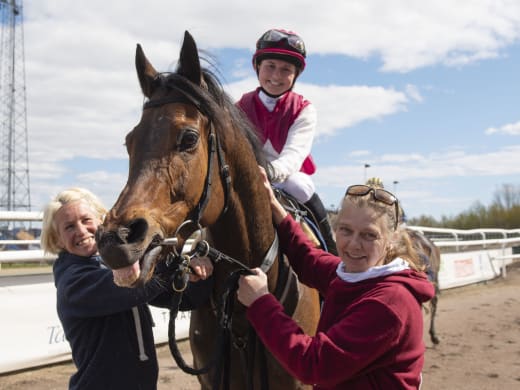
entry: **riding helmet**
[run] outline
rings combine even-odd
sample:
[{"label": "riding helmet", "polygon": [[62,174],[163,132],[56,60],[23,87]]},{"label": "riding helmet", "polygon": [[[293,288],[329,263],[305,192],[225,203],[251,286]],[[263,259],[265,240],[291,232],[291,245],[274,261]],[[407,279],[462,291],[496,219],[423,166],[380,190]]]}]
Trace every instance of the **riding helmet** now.
[{"label": "riding helmet", "polygon": [[253,56],[253,65],[256,69],[258,64],[263,60],[268,58],[284,60],[295,65],[300,74],[304,69],[306,64],[305,60],[306,56],[306,51],[304,42],[301,37],[294,32],[282,29],[272,29],[265,32],[257,41],[256,46],[256,50]]}]

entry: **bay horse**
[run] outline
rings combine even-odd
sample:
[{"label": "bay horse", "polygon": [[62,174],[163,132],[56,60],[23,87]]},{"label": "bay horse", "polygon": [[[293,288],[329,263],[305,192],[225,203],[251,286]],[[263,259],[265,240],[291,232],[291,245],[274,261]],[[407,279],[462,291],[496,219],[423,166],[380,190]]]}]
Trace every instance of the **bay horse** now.
[{"label": "bay horse", "polygon": [[423,260],[425,267],[425,271],[429,279],[434,285],[435,291],[435,295],[430,301],[430,325],[429,332],[430,338],[433,344],[438,344],[440,341],[436,333],[435,326],[435,318],[437,309],[438,299],[440,292],[438,276],[441,260],[440,250],[430,239],[421,232],[417,230],[406,228],[406,230],[416,248],[419,252]]},{"label": "bay horse", "polygon": [[[128,181],[97,232],[98,248],[104,260],[114,271],[114,278],[120,285],[131,287],[149,280],[156,264],[165,260],[171,251],[180,253],[187,238],[195,231],[209,231],[214,248],[252,268],[263,265],[266,254],[277,240],[268,197],[259,174],[259,165],[266,167],[254,129],[225,92],[214,74],[202,66],[194,38],[186,30],[175,72],[161,73],[155,70],[138,43],[135,60],[137,73],[141,89],[146,98],[140,121],[126,136],[126,146],[129,157]],[[244,358],[254,347],[247,341],[250,328],[245,315],[245,307],[237,303],[232,309],[231,350],[228,365],[230,389],[245,389],[252,383],[256,389],[267,381],[270,390],[305,389],[309,388],[290,376],[267,351],[260,370],[258,353],[249,369],[244,368]],[[205,367],[211,361],[218,327],[216,303],[223,293],[229,276],[236,267],[226,262],[216,262],[214,270],[214,287],[206,304],[191,313],[189,336],[194,368]],[[293,317],[307,334],[314,334],[319,316],[319,298],[316,290],[300,285],[284,295]],[[270,292],[287,281],[281,279],[283,259],[276,250],[272,265],[267,271]],[[215,387],[216,368],[211,368],[208,372],[197,375],[202,389]],[[178,243],[174,248],[160,245],[173,236]],[[225,388],[222,380],[216,378],[217,388]]]}]

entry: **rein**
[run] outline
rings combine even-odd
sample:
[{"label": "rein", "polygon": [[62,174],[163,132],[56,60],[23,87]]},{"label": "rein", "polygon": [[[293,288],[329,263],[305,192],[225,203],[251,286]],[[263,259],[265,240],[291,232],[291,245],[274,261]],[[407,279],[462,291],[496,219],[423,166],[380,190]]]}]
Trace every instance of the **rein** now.
[{"label": "rein", "polygon": [[[213,389],[219,389],[221,380],[225,389],[229,389],[229,373],[230,347],[232,340],[232,317],[235,299],[235,294],[238,287],[238,278],[242,275],[253,274],[251,269],[239,261],[211,247],[206,240],[197,242],[195,249],[188,255],[177,257],[185,260],[178,268],[179,273],[174,274],[172,285],[175,292],[172,298],[168,329],[168,340],[170,351],[179,368],[188,374],[197,375],[208,373],[212,367],[216,366],[217,371],[213,379]],[[239,268],[232,272],[226,280],[224,291],[218,303],[217,317],[219,326],[219,331],[215,340],[215,345],[212,357],[204,367],[197,369],[188,365],[180,352],[176,341],[175,330],[175,322],[183,292],[187,286],[188,280],[187,274],[189,270],[189,260],[195,256],[208,257],[216,264],[221,261],[225,261]],[[260,267],[264,272],[268,272],[278,255],[278,235],[275,233],[275,239],[266,254]],[[248,389],[253,389],[253,372],[249,369],[254,361],[254,347],[256,343],[256,334],[251,330],[247,341],[242,349],[248,345],[252,346],[253,352],[247,360]],[[289,277],[295,273],[285,272],[288,276],[287,283],[282,283],[279,277],[276,290],[280,291],[283,285],[288,285],[296,280]],[[261,349],[261,365],[263,374],[267,372],[264,349]],[[262,389],[268,390],[268,386],[265,375],[262,375]],[[176,285],[176,281],[184,281],[184,286]],[[284,289],[282,297],[286,294]]]}]

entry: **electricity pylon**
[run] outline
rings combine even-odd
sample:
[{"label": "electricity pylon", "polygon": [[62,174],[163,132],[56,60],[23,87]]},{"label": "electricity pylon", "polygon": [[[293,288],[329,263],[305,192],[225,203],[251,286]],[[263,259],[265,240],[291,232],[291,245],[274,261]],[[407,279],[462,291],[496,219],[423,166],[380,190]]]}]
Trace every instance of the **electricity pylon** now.
[{"label": "electricity pylon", "polygon": [[0,190],[0,210],[15,211],[21,210],[30,211],[31,207],[29,176],[28,141],[26,106],[25,66],[23,30],[23,11],[22,0],[0,0],[0,21],[1,31],[0,54]]}]

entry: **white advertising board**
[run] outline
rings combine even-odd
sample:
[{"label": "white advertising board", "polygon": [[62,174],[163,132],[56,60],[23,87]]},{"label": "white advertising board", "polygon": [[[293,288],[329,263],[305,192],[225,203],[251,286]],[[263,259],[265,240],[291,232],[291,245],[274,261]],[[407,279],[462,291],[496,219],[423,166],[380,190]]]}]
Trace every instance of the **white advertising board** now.
[{"label": "white advertising board", "polygon": [[[56,291],[53,282],[31,284],[0,286],[0,373],[38,366],[71,359],[69,344],[66,340],[56,312]],[[163,343],[168,341],[168,332],[169,310],[150,307],[155,324],[154,332],[156,343]],[[180,312],[177,318],[176,325],[176,339],[182,339],[188,337],[189,323],[189,312]]]},{"label": "white advertising board", "polygon": [[[439,273],[439,285],[441,289],[463,286],[492,279],[500,275],[501,268],[504,264],[504,260],[495,259],[506,256],[512,255],[512,248],[498,249],[473,251],[449,253],[443,253],[441,256],[441,265]],[[512,261],[506,261],[507,264]]]}]

